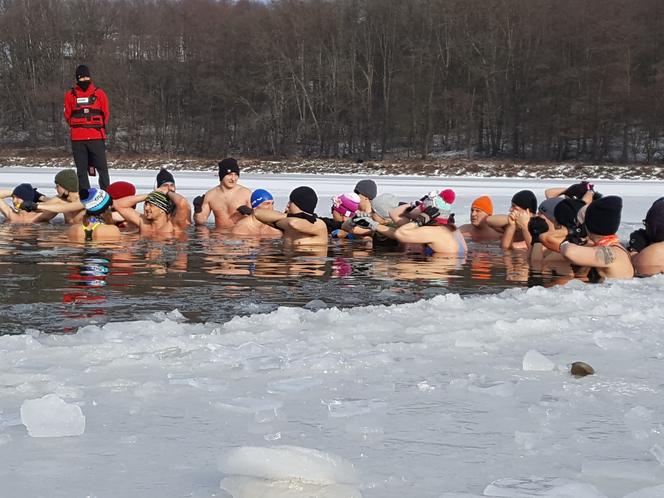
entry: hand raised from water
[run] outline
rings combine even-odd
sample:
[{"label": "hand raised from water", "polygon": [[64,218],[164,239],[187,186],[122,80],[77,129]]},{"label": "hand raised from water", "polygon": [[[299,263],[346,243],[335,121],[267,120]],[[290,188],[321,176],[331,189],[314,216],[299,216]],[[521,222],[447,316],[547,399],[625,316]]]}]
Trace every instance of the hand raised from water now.
[{"label": "hand raised from water", "polygon": [[629,241],[628,250],[631,252],[640,252],[644,249],[650,244],[650,240],[647,234],[645,229],[641,228],[631,233]]},{"label": "hand raised from water", "polygon": [[582,236],[581,227],[576,227],[569,229],[568,234],[564,240],[573,244],[580,245],[585,245],[586,242]]},{"label": "hand raised from water", "polygon": [[415,221],[420,227],[434,223],[435,218],[439,217],[440,213],[440,210],[434,206],[429,206],[421,213],[416,217]]},{"label": "hand raised from water", "polygon": [[[430,202],[437,194],[435,191],[431,191],[419,199],[410,203],[409,207],[404,210],[404,213],[410,213],[414,209],[419,206],[428,201]],[[426,207],[430,204],[426,204],[428,205],[424,207]]]},{"label": "hand raised from water", "polygon": [[21,204],[19,209],[23,210],[27,212],[33,212],[38,210],[38,206],[36,202],[28,200],[29,201],[23,201]]},{"label": "hand raised from water", "polygon": [[507,217],[508,225],[508,226],[515,227],[516,227],[516,223],[517,213],[513,211],[510,211]]},{"label": "hand raised from water", "polygon": [[202,206],[204,201],[204,195],[198,195],[200,196],[196,196],[193,200],[194,212],[199,214],[202,210]]},{"label": "hand raised from water", "polygon": [[354,226],[357,226],[375,231],[379,224],[379,223],[372,219],[370,214],[365,212],[359,212],[352,218]]},{"label": "hand raised from water", "polygon": [[522,230],[527,230],[531,217],[529,213],[525,211],[518,212],[514,212],[515,216],[514,215],[516,225]]},{"label": "hand raised from water", "polygon": [[532,217],[528,224],[528,230],[531,235],[532,239],[531,244],[540,243],[540,235],[547,232],[549,230],[549,226],[543,218],[539,217]]},{"label": "hand raised from water", "polygon": [[237,210],[240,214],[247,216],[252,215],[254,211],[251,207],[244,205],[242,205],[238,207]]}]

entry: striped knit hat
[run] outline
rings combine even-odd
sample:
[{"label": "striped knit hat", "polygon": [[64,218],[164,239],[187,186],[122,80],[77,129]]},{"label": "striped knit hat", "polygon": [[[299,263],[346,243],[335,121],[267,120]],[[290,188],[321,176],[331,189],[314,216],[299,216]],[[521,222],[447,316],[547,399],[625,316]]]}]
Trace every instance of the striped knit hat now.
[{"label": "striped knit hat", "polygon": [[175,207],[172,201],[168,197],[167,195],[159,191],[154,191],[149,194],[145,200],[145,202],[153,205],[162,210],[168,214],[172,213]]}]

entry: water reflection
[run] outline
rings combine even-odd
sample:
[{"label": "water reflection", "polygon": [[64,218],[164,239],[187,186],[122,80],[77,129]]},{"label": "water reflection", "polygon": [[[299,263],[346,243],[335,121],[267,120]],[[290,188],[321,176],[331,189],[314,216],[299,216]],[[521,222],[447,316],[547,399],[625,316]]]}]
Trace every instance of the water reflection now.
[{"label": "water reflection", "polygon": [[143,319],[157,312],[167,312],[177,309],[190,320],[224,322],[233,316],[274,310],[279,306],[302,306],[313,301],[319,304],[342,307],[372,304],[392,304],[408,302],[442,293],[491,293],[515,286],[552,285],[566,282],[572,275],[569,265],[559,261],[544,261],[529,265],[525,251],[503,252],[497,245],[469,243],[467,260],[443,255],[426,256],[417,251],[395,252],[391,249],[372,248],[362,241],[334,241],[327,247],[307,249],[284,247],[279,239],[238,238],[226,232],[196,226],[177,238],[158,241],[127,234],[119,244],[73,244],[67,240],[61,226],[28,226],[0,225],[0,333],[18,333],[30,328],[48,332],[71,332],[86,324]]},{"label": "water reflection", "polygon": [[106,310],[103,305],[106,300],[106,294],[97,292],[98,288],[106,286],[110,270],[110,260],[96,255],[86,255],[81,263],[68,265],[68,272],[67,279],[69,283],[62,296],[64,325],[62,332],[67,333],[76,332],[77,324],[82,325],[89,323],[105,322]]}]

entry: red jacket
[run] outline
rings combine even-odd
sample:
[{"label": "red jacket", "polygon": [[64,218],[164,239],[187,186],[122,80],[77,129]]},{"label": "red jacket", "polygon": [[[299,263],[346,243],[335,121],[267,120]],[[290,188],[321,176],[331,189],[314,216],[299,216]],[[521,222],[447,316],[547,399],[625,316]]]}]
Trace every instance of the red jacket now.
[{"label": "red jacket", "polygon": [[108,100],[107,96],[103,90],[96,87],[91,83],[85,92],[77,85],[67,92],[64,97],[64,116],[71,129],[70,137],[72,141],[106,139],[106,132],[105,128],[109,119],[109,113]]}]

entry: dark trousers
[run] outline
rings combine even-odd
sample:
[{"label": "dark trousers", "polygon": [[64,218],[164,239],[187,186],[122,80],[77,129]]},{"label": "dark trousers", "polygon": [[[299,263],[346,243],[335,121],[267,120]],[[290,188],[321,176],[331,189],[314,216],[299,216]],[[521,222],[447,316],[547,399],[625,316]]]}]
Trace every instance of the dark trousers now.
[{"label": "dark trousers", "polygon": [[99,180],[99,187],[105,191],[108,187],[110,181],[106,159],[105,144],[104,140],[82,140],[72,141],[72,150],[78,177],[80,189],[90,189],[90,182],[88,176],[88,166],[94,166],[97,172]]}]

